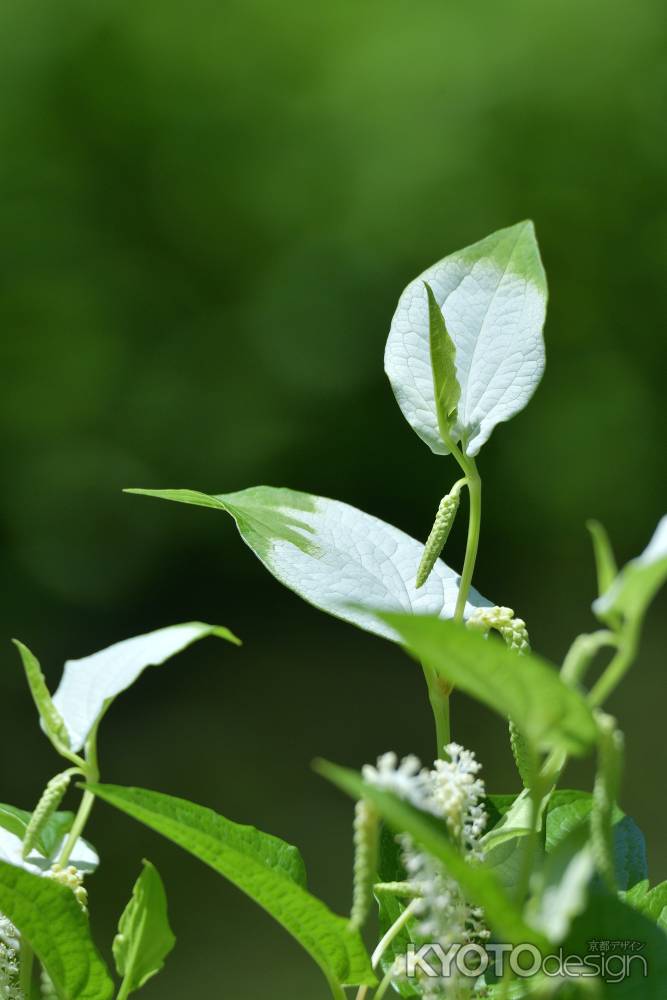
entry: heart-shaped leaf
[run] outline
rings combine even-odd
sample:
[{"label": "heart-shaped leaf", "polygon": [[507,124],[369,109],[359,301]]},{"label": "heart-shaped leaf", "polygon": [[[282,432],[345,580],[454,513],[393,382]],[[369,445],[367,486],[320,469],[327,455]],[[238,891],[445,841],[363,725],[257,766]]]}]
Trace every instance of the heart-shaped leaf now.
[{"label": "heart-shaped leaf", "polygon": [[[256,487],[238,492],[214,496],[187,490],[150,490],[132,489],[127,492],[222,510],[232,515],[244,540],[277,579],[314,606],[361,628],[397,642],[396,632],[373,613],[377,609],[430,613],[452,618],[455,609],[460,577],[442,561],[437,562],[426,583],[418,590],[414,587],[424,546],[396,528],[345,503],[287,489]],[[472,589],[465,614],[490,603]]]},{"label": "heart-shaped leaf", "polygon": [[36,875],[0,861],[0,911],[9,918],[39,958],[55,987],[59,996],[68,1000],[108,1000],[113,991],[113,984],[104,963],[91,939],[88,920],[70,889],[60,885],[53,880]]},{"label": "heart-shaped leaf", "polygon": [[456,422],[450,433],[455,442],[461,441],[467,455],[475,456],[498,423],[509,419],[526,405],[539,383],[544,369],[544,345],[542,336],[547,296],[546,281],[532,223],[527,221],[502,230],[434,264],[407,286],[400,298],[392,323],[385,354],[385,368],[402,412],[417,434],[439,455],[450,452],[439,429],[430,347],[428,299],[424,283],[430,285],[455,348],[457,381],[460,388]]},{"label": "heart-shaped leaf", "polygon": [[309,953],[320,967],[329,981],[349,985],[374,984],[375,980],[366,951],[359,934],[349,929],[347,920],[332,913],[324,904],[305,889],[305,875],[300,855],[296,849],[278,838],[261,832],[253,827],[236,824],[209,809],[178,798],[146,790],[109,785],[88,786],[99,797],[171,840],[227,878],[274,917]]}]

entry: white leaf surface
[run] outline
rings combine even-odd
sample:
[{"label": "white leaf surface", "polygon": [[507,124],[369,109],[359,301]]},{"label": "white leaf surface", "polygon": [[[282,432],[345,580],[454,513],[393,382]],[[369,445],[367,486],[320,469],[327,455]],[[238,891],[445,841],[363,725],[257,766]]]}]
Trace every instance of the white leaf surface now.
[{"label": "white leaf surface", "polygon": [[237,639],[225,628],[198,622],[191,622],[164,628],[119,642],[101,651],[81,659],[66,661],[62,679],[53,700],[64,721],[70,736],[72,750],[76,752],[82,748],[89,733],[103,710],[118,694],[130,687],[147,667],[161,664],[196,641],[208,636],[217,636],[238,643]]},{"label": "white leaf surface", "polygon": [[[244,540],[277,579],[314,606],[371,632],[398,642],[398,636],[390,626],[375,617],[378,610],[437,615],[448,618],[453,616],[459,589],[459,575],[439,559],[424,586],[416,590],[415,581],[424,545],[396,528],[345,503],[287,489],[256,487],[239,492],[214,496],[186,490],[134,490],[130,491],[165,499],[225,510],[233,516]],[[477,607],[490,604],[472,589],[464,614],[468,615]]]},{"label": "white leaf surface", "polygon": [[511,418],[528,403],[542,377],[545,361],[542,333],[547,301],[546,281],[532,222],[526,221],[497,232],[487,238],[439,261],[408,285],[401,296],[393,318],[385,352],[385,368],[401,410],[413,429],[437,455],[449,453],[439,434],[430,354],[428,304],[424,282],[430,284],[456,349],[456,368],[461,394],[453,437],[470,457],[476,455],[497,424]]},{"label": "white leaf surface", "polygon": [[594,612],[602,617],[610,613],[619,612],[627,616],[641,616],[657,591],[662,585],[667,577],[667,514],[660,520],[648,545],[641,555],[628,563],[621,571],[606,592],[593,603]]},{"label": "white leaf surface", "polygon": [[[0,860],[35,874],[43,874],[50,870],[51,865],[58,857],[66,839],[65,835],[49,858],[43,857],[37,850],[33,850],[24,861],[22,854],[22,839],[11,832],[0,826]],[[95,850],[84,839],[78,838],[68,863],[75,866],[80,872],[91,873],[98,867],[99,859]]]}]

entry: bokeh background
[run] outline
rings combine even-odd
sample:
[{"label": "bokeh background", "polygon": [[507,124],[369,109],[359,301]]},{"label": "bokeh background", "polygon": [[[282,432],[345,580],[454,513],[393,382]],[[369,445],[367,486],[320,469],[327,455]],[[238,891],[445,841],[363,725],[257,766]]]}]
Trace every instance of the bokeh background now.
[{"label": "bokeh background", "polygon": [[[221,514],[121,495],[124,486],[190,487],[218,493],[264,482],[342,498],[424,538],[437,502],[457,471],[430,453],[403,421],[382,371],[383,346],[396,299],[406,282],[442,255],[529,215],[535,220],[550,284],[547,375],[528,410],[495,432],[481,458],[486,507],[476,583],[481,591],[526,617],[535,647],[558,662],[575,633],[593,627],[594,576],[585,519],[595,515],[607,525],[623,561],[641,551],[663,509],[665,259],[667,248],[667,139],[665,127],[667,15],[663,0],[482,0],[469,4],[429,0],[341,0],[328,6],[296,0],[145,0],[4,1],[0,7],[0,419],[2,800],[30,808],[58,762],[39,731],[9,637],[29,642],[55,685],[63,661],[155,627],[192,618],[228,624],[246,641],[241,652],[210,639],[163,668],[149,671],[106,720],[101,742],[104,779],[186,795],[301,845],[314,890],[343,913],[349,902],[351,804],[311,773],[316,754],[356,766],[389,748],[430,757],[433,739],[421,677],[399,650],[312,610],[268,577]],[[327,996],[321,976],[293,942],[245,897],[157,836],[99,805],[88,830],[105,861],[91,886],[93,924],[105,954],[143,855],[155,861],[166,880],[178,944],[165,972],[144,990],[145,1000],[196,995],[251,1000]],[[623,804],[645,829],[655,879],[667,877],[664,825],[664,599],[648,617],[639,664],[611,705],[629,736]],[[501,722],[460,696],[454,700],[455,735],[481,755],[490,786],[504,792],[517,786]],[[447,557],[459,566],[464,542],[459,524]],[[585,766],[567,776],[574,785],[591,781]]]}]

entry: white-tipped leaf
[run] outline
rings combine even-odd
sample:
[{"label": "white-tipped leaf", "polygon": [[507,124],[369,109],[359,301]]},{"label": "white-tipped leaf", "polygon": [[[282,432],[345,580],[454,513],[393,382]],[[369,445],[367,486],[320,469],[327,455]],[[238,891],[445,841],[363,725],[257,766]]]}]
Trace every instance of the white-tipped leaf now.
[{"label": "white-tipped leaf", "polygon": [[164,628],[119,642],[103,650],[81,659],[66,661],[61,682],[52,699],[68,730],[72,750],[76,752],[82,748],[91,730],[106,707],[120,693],[130,687],[147,667],[161,664],[193,643],[208,636],[216,636],[238,644],[238,640],[225,628],[198,622],[192,622]]},{"label": "white-tipped leaf", "polygon": [[447,330],[455,348],[456,371],[460,389],[456,421],[451,438],[461,442],[466,453],[474,457],[488,438],[496,424],[508,420],[528,403],[542,377],[545,361],[542,331],[546,312],[547,286],[532,222],[526,221],[500,231],[435,263],[407,286],[400,298],[392,323],[385,354],[385,369],[402,412],[417,434],[438,454],[449,453],[439,431],[429,339],[429,312],[426,281],[443,313]]},{"label": "white-tipped leaf", "polygon": [[610,614],[619,613],[631,618],[642,618],[654,595],[667,579],[667,514],[661,518],[649,543],[641,555],[627,563],[605,593],[593,603],[594,612],[603,619]]},{"label": "white-tipped leaf", "polygon": [[[459,589],[459,575],[439,559],[424,586],[417,590],[415,584],[424,545],[396,528],[345,503],[287,489],[257,487],[234,493],[212,496],[187,490],[130,490],[135,493],[223,510],[232,515],[244,540],[277,579],[314,606],[374,634],[399,641],[393,628],[376,617],[377,610],[439,615],[445,619],[453,616]],[[475,607],[490,605],[472,589],[465,613],[470,614]]]}]

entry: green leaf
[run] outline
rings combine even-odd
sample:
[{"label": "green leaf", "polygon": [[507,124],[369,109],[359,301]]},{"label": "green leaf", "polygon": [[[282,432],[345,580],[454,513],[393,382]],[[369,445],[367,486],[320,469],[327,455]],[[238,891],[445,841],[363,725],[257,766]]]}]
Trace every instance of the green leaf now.
[{"label": "green leaf", "polygon": [[417,809],[392,793],[368,784],[355,772],[324,761],[317,761],[316,770],[355,799],[367,798],[394,831],[407,833],[425,850],[440,861],[460,885],[469,900],[484,908],[486,918],[492,928],[504,936],[507,941],[534,943],[538,946],[546,946],[545,938],[527,925],[515,905],[494,874],[483,865],[473,865],[467,862],[450,840],[445,825],[434,817]]},{"label": "green leaf", "polygon": [[[625,977],[616,982],[601,982],[601,995],[612,1000],[664,1000],[667,984],[667,935],[652,921],[614,896],[607,894],[591,894],[586,911],[574,920],[570,933],[563,945],[564,954],[600,958],[599,942],[627,942],[637,945],[638,951],[617,952],[631,959]],[[613,975],[619,975],[619,961],[609,965],[609,972]],[[645,975],[642,960],[645,960],[647,975]]]},{"label": "green leaf", "polygon": [[667,933],[667,881],[649,889],[649,881],[645,879],[634,886],[623,895],[624,901],[658,924]]},{"label": "green leaf", "polygon": [[153,976],[163,968],[165,958],[173,948],[176,940],[168,923],[167,902],[163,883],[157,870],[150,862],[143,860],[144,867],[133,888],[132,896],[120,918],[117,934],[113,943],[113,953],[118,974],[123,978],[123,997],[139,989]]},{"label": "green leaf", "polygon": [[[393,833],[383,823],[381,827],[378,861],[378,879],[384,883],[403,882],[408,878],[402,863],[400,848]],[[389,892],[378,892],[377,895],[380,938],[384,935],[400,916],[408,902]],[[382,954],[380,963],[383,973],[387,973],[398,956],[405,956],[408,944],[412,941],[410,925],[402,928]],[[394,987],[403,998],[413,998],[420,995],[407,980],[399,977],[394,980]]]},{"label": "green leaf", "polygon": [[347,920],[334,914],[306,890],[303,863],[297,849],[276,837],[260,832],[253,827],[236,824],[206,808],[178,798],[146,790],[109,785],[88,785],[96,795],[174,842],[227,878],[274,917],[305,949],[320,967],[329,981],[348,985],[375,984],[368,957],[359,934],[349,930]]},{"label": "green leaf", "polygon": [[585,909],[587,903],[589,887],[595,873],[595,865],[586,827],[581,825],[566,836],[546,858],[545,863],[533,878],[534,894],[529,903],[527,917],[532,925],[543,932],[554,943],[560,943],[568,932],[573,919]]},{"label": "green leaf", "polygon": [[593,544],[597,575],[598,589],[598,595],[603,595],[609,588],[617,575],[618,571],[616,562],[608,535],[605,528],[600,522],[591,519],[587,523],[587,527],[590,533]]},{"label": "green leaf", "polygon": [[608,588],[593,604],[594,612],[603,620],[608,620],[609,615],[620,614],[632,622],[640,623],[652,599],[667,578],[667,514],[660,520],[651,540],[643,553],[625,566]]},{"label": "green leaf", "polygon": [[63,1000],[108,1000],[113,991],[113,985],[105,965],[91,938],[87,919],[71,891],[52,880],[29,873],[17,867],[0,862],[0,911],[9,918],[40,960]]},{"label": "green leaf", "polygon": [[[613,811],[613,850],[616,880],[620,889],[625,891],[647,878],[647,864],[645,840],[641,831],[633,819],[623,813],[616,805]],[[545,826],[547,854],[553,852],[564,839],[574,830],[583,824],[588,828],[593,806],[593,799],[590,793],[573,790],[559,790],[552,795],[548,809]]]},{"label": "green leaf", "polygon": [[425,282],[428,303],[430,355],[433,377],[436,408],[439,428],[443,440],[449,447],[451,440],[451,429],[456,420],[457,408],[461,393],[456,373],[456,348],[447,330],[443,314],[430,286]]},{"label": "green leaf", "polygon": [[[276,579],[314,606],[365,630],[395,641],[399,638],[374,612],[378,608],[453,616],[458,595],[459,575],[438,559],[426,583],[417,591],[416,578],[424,546],[393,526],[344,503],[286,489],[256,487],[235,493],[210,496],[186,490],[131,490],[127,492],[214,508],[231,513],[244,540]],[[489,606],[473,589],[465,611],[469,615],[476,606]]]},{"label": "green leaf", "polygon": [[[0,804],[0,860],[36,873],[47,870],[56,859],[63,845],[64,840],[72,825],[75,814],[68,811],[58,811],[50,818],[41,831],[34,849],[25,861],[22,856],[23,842],[31,816],[30,812],[5,804]],[[71,861],[80,871],[91,872],[95,870],[99,862],[96,852],[87,842],[79,838],[75,847]]]},{"label": "green leaf", "polygon": [[598,762],[592,801],[591,824],[591,837],[596,864],[599,872],[605,880],[610,891],[615,892],[617,888],[615,873],[614,850],[614,811],[620,788],[624,756],[624,739],[613,718],[603,713],[598,713],[599,731]]},{"label": "green leaf", "polygon": [[147,667],[160,665],[195,642],[209,636],[214,636],[239,645],[239,640],[226,628],[199,622],[191,622],[164,628],[119,642],[101,651],[80,659],[66,661],[62,678],[53,700],[65,723],[73,751],[81,749],[93,728],[118,694],[130,687]]},{"label": "green leaf", "polygon": [[59,753],[62,748],[71,749],[69,734],[65,723],[52,698],[48,689],[39,663],[35,656],[25,645],[15,638],[13,642],[18,649],[33,699],[39,713],[45,733]]},{"label": "green leaf", "polygon": [[591,710],[580,693],[564,684],[553,667],[533,653],[520,654],[456,624],[431,617],[410,615],[382,614],[382,618],[394,628],[410,651],[430,670],[508,719],[513,719],[536,750],[558,748],[575,755],[582,755],[596,743],[597,729]]},{"label": "green leaf", "polygon": [[539,383],[544,367],[544,345],[542,337],[547,295],[546,281],[532,222],[525,221],[495,233],[433,265],[407,286],[400,298],[392,323],[385,351],[385,369],[402,412],[417,434],[438,454],[447,454],[450,450],[440,433],[430,346],[430,311],[423,284],[430,286],[455,349],[456,378],[460,391],[456,422],[450,431],[453,441],[462,441],[467,455],[475,456],[498,423],[509,419],[526,405]]}]

